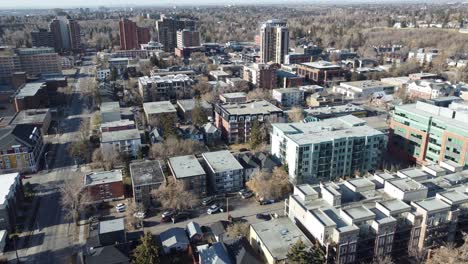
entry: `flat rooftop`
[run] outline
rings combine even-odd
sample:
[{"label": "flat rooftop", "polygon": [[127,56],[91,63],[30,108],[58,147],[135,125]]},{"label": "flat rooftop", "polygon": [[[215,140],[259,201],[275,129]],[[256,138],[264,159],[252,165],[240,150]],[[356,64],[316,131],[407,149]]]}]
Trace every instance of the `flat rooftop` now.
[{"label": "flat rooftop", "polygon": [[16,98],[21,98],[35,96],[45,83],[43,82],[33,82],[29,83],[26,83],[24,87],[20,89],[16,96]]},{"label": "flat rooftop", "polygon": [[339,85],[344,86],[349,86],[351,87],[361,89],[359,90],[372,89],[381,88],[392,87],[392,85],[387,83],[384,83],[380,81],[374,80],[366,80],[362,81],[344,82],[343,82]]},{"label": "flat rooftop", "polygon": [[48,113],[50,113],[49,108],[45,108],[41,109],[30,109],[21,111],[15,115],[13,120],[11,120],[10,124],[35,124],[42,123],[44,122],[46,118]]},{"label": "flat rooftop", "polygon": [[100,108],[101,113],[104,112],[119,112],[120,114],[120,107],[119,102],[102,102]]},{"label": "flat rooftop", "polygon": [[451,205],[456,205],[466,203],[468,202],[468,195],[465,194],[455,190],[448,190],[450,191],[441,192],[436,194],[436,196],[438,196],[447,203]]},{"label": "flat rooftop", "polygon": [[176,82],[189,82],[193,80],[186,74],[175,74],[161,75],[157,75],[159,74],[155,72],[153,76],[147,76],[141,77],[138,79],[139,81],[142,85],[146,85],[154,83],[165,83],[170,84]]},{"label": "flat rooftop", "polygon": [[127,129],[125,130],[114,131],[108,132],[102,132],[101,137],[101,142],[104,143],[117,141],[132,140],[136,140],[141,139],[140,133],[138,129]]},{"label": "flat rooftop", "polygon": [[320,69],[339,69],[341,68],[339,65],[331,63],[332,62],[326,61],[319,61],[315,62],[311,62],[303,63],[300,64],[309,67]]},{"label": "flat rooftop", "polygon": [[85,186],[90,186],[103,184],[115,182],[122,181],[122,171],[120,170],[111,170],[113,171],[109,171],[95,172],[85,175]]},{"label": "flat rooftop", "polygon": [[225,110],[228,114],[233,115],[248,115],[269,114],[275,112],[283,112],[281,109],[268,102],[264,100],[259,100],[255,101],[251,101],[243,103],[230,103],[220,104],[219,107]]},{"label": "flat rooftop", "polygon": [[312,243],[308,239],[290,219],[286,217],[282,217],[268,221],[264,221],[250,225],[264,245],[268,250],[272,256],[278,260],[282,260],[286,259],[290,247],[294,244],[299,240],[302,240],[307,247],[311,247]]},{"label": "flat rooftop", "polygon": [[202,154],[202,155],[205,160],[215,173],[219,172],[235,170],[242,170],[243,168],[241,164],[235,158],[232,153],[227,150],[220,150],[222,151],[208,152]]},{"label": "flat rooftop", "polygon": [[342,209],[342,213],[343,212],[350,217],[353,221],[363,221],[370,220],[375,218],[375,214],[367,208],[361,205],[356,207]]},{"label": "flat rooftop", "polygon": [[314,108],[304,109],[305,112],[309,115],[316,115],[333,114],[344,113],[363,112],[367,112],[363,107],[351,104],[344,104],[346,105],[327,106]]},{"label": "flat rooftop", "polygon": [[175,177],[178,179],[202,175],[206,174],[200,163],[197,158],[193,155],[185,155],[187,156],[183,156],[173,157],[169,159],[170,166],[172,169]]},{"label": "flat rooftop", "polygon": [[99,224],[99,234],[103,234],[117,231],[121,231],[125,230],[124,222],[124,218],[123,218],[112,219],[114,220],[101,221]]},{"label": "flat rooftop", "polygon": [[[183,100],[177,100],[177,103],[180,108],[185,112],[186,111],[190,111],[194,109],[197,102],[195,99],[187,99]],[[199,102],[198,102],[203,109],[211,109],[212,107],[209,103],[204,100],[199,100]]]},{"label": "flat rooftop", "polygon": [[278,129],[284,133],[286,137],[295,142],[299,145],[314,144],[326,141],[331,141],[336,139],[352,137],[379,136],[383,136],[383,133],[366,125],[364,121],[351,115],[341,117],[328,119],[320,121],[305,123],[275,123],[271,125],[275,128]]},{"label": "flat rooftop", "polygon": [[417,180],[422,180],[427,179],[430,175],[421,169],[417,168],[406,168],[408,169],[403,169],[398,171],[397,176],[402,177],[406,177],[411,178]]},{"label": "flat rooftop", "polygon": [[376,202],[379,204],[390,212],[390,214],[399,214],[403,212],[410,212],[411,210],[411,206],[410,206],[406,203],[398,199],[392,199],[394,200],[389,200]]},{"label": "flat rooftop", "polygon": [[133,185],[136,186],[146,185],[153,184],[161,183],[165,181],[165,176],[162,170],[161,166],[160,161],[156,160],[147,160],[143,161],[134,162],[130,163],[130,174],[132,178]]},{"label": "flat rooftop", "polygon": [[176,109],[173,104],[169,101],[162,101],[158,102],[148,102],[143,104],[143,106],[144,110],[147,115],[155,114],[170,113],[175,113]]},{"label": "flat rooftop", "polygon": [[228,99],[237,98],[242,98],[247,96],[245,92],[234,92],[232,93],[225,93],[220,95],[224,97],[225,98],[230,98]]},{"label": "flat rooftop", "polygon": [[135,126],[135,122],[132,120],[126,119],[122,119],[124,120],[119,120],[115,121],[105,122],[101,124],[101,128],[117,127],[120,126]]},{"label": "flat rooftop", "polygon": [[283,94],[294,93],[302,93],[303,91],[298,88],[297,88],[291,87],[293,88],[283,88],[273,89],[273,91]]},{"label": "flat rooftop", "polygon": [[425,186],[410,178],[400,178],[402,179],[398,179],[386,181],[385,185],[386,184],[391,184],[393,185],[400,190],[404,192],[408,192],[423,189],[428,189]]},{"label": "flat rooftop", "polygon": [[416,202],[411,202],[418,206],[427,211],[427,212],[431,212],[445,210],[450,210],[450,205],[434,197],[430,198],[428,198],[424,200]]}]

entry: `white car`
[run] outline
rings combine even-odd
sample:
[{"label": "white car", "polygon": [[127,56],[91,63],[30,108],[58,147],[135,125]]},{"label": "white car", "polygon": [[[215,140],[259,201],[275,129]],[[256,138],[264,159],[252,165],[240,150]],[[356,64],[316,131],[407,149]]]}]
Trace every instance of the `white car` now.
[{"label": "white car", "polygon": [[126,205],[122,203],[118,204],[117,203],[116,208],[115,206],[117,212],[122,213],[120,212],[125,212],[126,208]]},{"label": "white car", "polygon": [[221,211],[221,207],[217,204],[214,204],[207,209],[207,214],[213,214],[217,213]]},{"label": "white car", "polygon": [[144,216],[146,216],[144,212],[137,212],[132,215],[136,218],[143,219],[146,217]]}]

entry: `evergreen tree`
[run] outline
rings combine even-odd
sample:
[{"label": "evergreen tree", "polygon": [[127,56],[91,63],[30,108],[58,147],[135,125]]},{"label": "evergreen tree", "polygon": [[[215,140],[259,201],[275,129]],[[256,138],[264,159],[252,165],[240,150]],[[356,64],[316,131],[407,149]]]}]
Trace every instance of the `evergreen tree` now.
[{"label": "evergreen tree", "polygon": [[159,255],[158,248],[153,240],[152,235],[150,232],[146,232],[140,239],[140,244],[135,248],[134,253],[134,259],[132,263],[137,264],[158,264],[160,263],[159,259]]},{"label": "evergreen tree", "polygon": [[173,135],[175,135],[175,123],[174,119],[170,116],[166,115],[163,115],[160,120],[164,138],[167,138]]},{"label": "evergreen tree", "polygon": [[287,255],[288,262],[296,264],[321,264],[325,262],[324,254],[319,248],[313,247],[309,249],[307,247],[302,240],[298,240],[295,244],[291,246]]},{"label": "evergreen tree", "polygon": [[253,151],[255,149],[262,144],[262,135],[260,130],[260,126],[258,120],[254,120],[252,126],[250,136],[250,147]]}]

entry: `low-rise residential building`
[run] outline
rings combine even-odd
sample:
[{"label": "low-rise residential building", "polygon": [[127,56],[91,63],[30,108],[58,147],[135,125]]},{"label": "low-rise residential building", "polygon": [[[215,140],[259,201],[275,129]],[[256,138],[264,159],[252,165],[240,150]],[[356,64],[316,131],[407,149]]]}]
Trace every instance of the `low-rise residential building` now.
[{"label": "low-rise residential building", "polygon": [[465,209],[468,204],[468,197],[466,190],[467,171],[446,170],[437,165],[432,165],[434,171],[438,171],[439,176],[426,174],[423,170],[415,168],[407,169],[396,174],[384,173],[376,173],[369,177],[352,179],[338,183],[328,182],[315,185],[297,185],[285,205],[285,212],[307,235],[313,237],[327,254],[328,263],[359,263],[381,258],[390,257],[397,263],[407,260],[410,253],[423,252],[455,241],[455,233],[466,229],[464,224],[468,216]]},{"label": "low-rise residential building", "polygon": [[209,74],[214,80],[218,81],[222,81],[226,82],[227,80],[227,78],[231,77],[231,74],[228,73],[222,70],[213,70],[215,71],[210,71]]},{"label": "low-rise residential building", "polygon": [[101,117],[101,122],[104,123],[116,121],[120,121],[121,119],[120,107],[119,102],[103,102],[100,107]]},{"label": "low-rise residential building", "polygon": [[256,121],[260,125],[264,125],[265,128],[268,128],[270,123],[281,122],[285,120],[284,112],[279,108],[264,100],[260,100],[256,101],[249,101],[244,103],[232,104],[219,104],[215,105],[215,125],[221,132],[223,137],[228,143],[243,142],[248,142],[250,138],[250,134],[252,126]]},{"label": "low-rise residential building", "polygon": [[186,190],[191,192],[195,194],[200,197],[206,196],[207,192],[206,184],[207,185],[206,173],[199,161],[194,155],[188,155],[184,156],[181,156],[169,158],[168,164],[172,174],[175,180],[183,183]]},{"label": "low-rise residential building", "polygon": [[132,181],[133,195],[135,203],[139,206],[141,206],[144,208],[150,208],[152,199],[151,193],[153,190],[157,190],[161,184],[165,184],[166,180],[160,161],[156,160],[147,160],[143,161],[132,162],[130,165],[130,173]]},{"label": "low-rise residential building", "polygon": [[43,137],[40,130],[37,126],[30,124],[17,124],[17,125],[0,128],[0,172],[6,173],[7,172],[37,172],[39,169],[39,164],[44,150]]},{"label": "low-rise residential building", "polygon": [[380,81],[383,83],[394,86],[396,91],[399,89],[403,89],[407,87],[407,86],[410,82],[410,77],[404,76],[400,76],[402,77],[392,77],[382,78]]},{"label": "low-rise residential building", "polygon": [[387,139],[383,133],[366,125],[365,121],[351,115],[328,119],[321,121],[306,123],[278,123],[272,124],[271,143],[271,153],[288,165],[288,171],[290,179],[293,183],[299,184],[307,182],[314,182],[325,179],[332,180],[339,177],[365,173],[377,169],[380,164]]},{"label": "low-rise residential building", "polygon": [[212,117],[213,113],[212,107],[209,103],[204,100],[188,99],[184,99],[186,100],[177,100],[177,107],[179,116],[183,120],[187,122],[191,122],[192,120],[192,110],[197,106],[201,107],[203,113],[206,120],[210,117]]},{"label": "low-rise residential building", "polygon": [[313,245],[310,241],[304,234],[291,220],[286,217],[282,217],[268,221],[263,221],[250,225],[250,231],[249,240],[252,247],[255,251],[259,252],[267,264],[274,264],[287,263],[289,248],[300,240],[302,241],[307,248],[313,247]]},{"label": "low-rise residential building", "polygon": [[247,81],[257,87],[265,89],[272,89],[277,87],[277,77],[276,73],[278,66],[277,64],[254,63],[250,65],[245,65],[243,71],[243,79]]},{"label": "low-rise residential building", "polygon": [[409,83],[407,87],[407,93],[411,98],[422,99],[433,99],[441,97],[448,96],[455,90],[451,84],[437,80],[421,80],[419,81],[414,81]]},{"label": "low-rise residential building", "polygon": [[419,72],[419,73],[408,74],[410,75],[408,76],[411,81],[424,80],[434,80],[441,79],[439,75],[434,73],[423,72]]},{"label": "low-rise residential building", "polygon": [[272,97],[280,106],[284,107],[299,106],[303,105],[304,101],[304,92],[298,88],[278,88],[280,89],[276,89],[272,90]]},{"label": "low-rise residential building", "polygon": [[314,108],[304,109],[304,111],[308,117],[312,117],[318,120],[343,116],[348,115],[352,115],[358,117],[366,117],[368,113],[363,107],[357,105],[349,104],[331,106],[326,106],[318,107]]},{"label": "low-rise residential building", "polygon": [[84,175],[84,188],[89,194],[93,202],[97,203],[116,200],[124,198],[124,189],[122,171],[120,170],[114,170],[110,171],[94,172]]},{"label": "low-rise residential building", "polygon": [[125,222],[125,218],[118,218],[116,219],[108,220],[99,222],[98,233],[98,237],[100,246],[107,246],[125,243],[126,241]]},{"label": "low-rise residential building", "polygon": [[140,77],[138,81],[139,83],[139,92],[145,102],[172,100],[191,98],[192,96],[192,88],[193,80],[188,76],[184,74],[179,74],[175,75],[169,75],[161,76],[157,75]]},{"label": "low-rise residential building", "polygon": [[450,160],[463,166],[468,164],[466,145],[468,145],[468,113],[465,109],[453,110],[451,108],[441,107],[422,102],[418,102],[415,104],[411,104],[396,106],[392,114],[390,125],[389,142],[388,149],[394,155],[412,162],[423,164],[427,162],[437,162],[441,160]]},{"label": "low-rise residential building", "polygon": [[241,152],[235,155],[237,159],[244,169],[244,182],[249,181],[252,177],[254,173],[261,171],[272,173],[275,167],[280,167],[281,163],[274,157],[271,154],[262,152],[255,153],[249,152]]},{"label": "low-rise residential building", "polygon": [[46,135],[48,131],[51,121],[51,113],[49,108],[44,108],[40,109],[30,109],[21,111],[15,115],[8,125],[29,124],[34,125],[40,129],[42,135]]},{"label": "low-rise residential building", "polygon": [[108,132],[124,130],[132,129],[136,129],[135,122],[132,120],[124,119],[122,120],[114,121],[102,123],[100,128],[101,132]]},{"label": "low-rise residential building", "polygon": [[199,253],[199,262],[197,263],[204,264],[214,263],[225,264],[231,264],[233,263],[227,251],[226,247],[223,243],[219,242],[216,242],[210,245],[208,244],[197,246],[197,250]]},{"label": "low-rise residential building", "polygon": [[142,143],[140,133],[138,129],[128,129],[124,130],[114,131],[109,132],[105,132],[101,133],[101,148],[106,149],[104,148],[109,148],[114,150],[119,153],[127,155],[133,157],[137,157],[140,148]]},{"label": "low-rise residential building", "polygon": [[211,122],[207,122],[202,128],[204,135],[205,143],[208,145],[212,145],[218,142],[221,138],[221,133],[219,129],[213,124]]},{"label": "low-rise residential building", "polygon": [[345,72],[339,65],[333,64],[327,61],[320,61],[314,62],[302,63],[297,66],[297,71],[298,75],[305,78],[305,80],[312,82],[314,84],[329,87],[333,86],[333,84],[343,81],[345,81]]},{"label": "low-rise residential building", "polygon": [[338,86],[333,86],[333,92],[341,94],[349,98],[354,99],[367,99],[371,97],[375,93],[384,92],[387,94],[392,94],[395,90],[395,86],[383,83],[379,81],[373,80],[364,80],[366,81],[343,82]]},{"label": "low-rise residential building", "polygon": [[243,103],[247,101],[247,96],[245,92],[236,92],[232,93],[228,93],[220,94],[219,97],[221,102],[226,103]]},{"label": "low-rise residential building", "polygon": [[172,252],[183,252],[187,251],[190,245],[190,242],[187,236],[184,228],[178,227],[173,227],[163,232],[159,235],[161,242],[164,255],[165,254],[169,254]]},{"label": "low-rise residential building", "polygon": [[421,64],[425,63],[429,63],[433,61],[432,60],[438,56],[439,56],[439,51],[438,49],[434,49],[418,48],[420,49],[410,51],[408,54],[408,60],[409,60],[413,59],[417,61]]},{"label": "low-rise residential building", "polygon": [[169,101],[162,101],[160,102],[151,102],[145,103],[143,104],[143,108],[147,122],[150,124],[154,125],[158,123],[161,119],[163,116],[169,118],[171,118],[175,122],[177,119],[177,113],[176,109],[173,104]]},{"label": "low-rise residential building", "polygon": [[15,230],[19,213],[21,209],[21,203],[24,197],[23,188],[21,177],[19,173],[12,173],[0,175],[0,230],[7,230],[7,232],[12,232]]},{"label": "low-rise residential building", "polygon": [[107,80],[105,79],[109,78],[110,74],[111,74],[111,70],[109,69],[98,69],[100,70],[96,70],[96,76],[97,80],[102,81]]},{"label": "low-rise residential building", "polygon": [[207,173],[207,181],[213,193],[223,193],[236,191],[240,190],[243,186],[243,168],[239,162],[235,158],[228,150],[219,151],[203,153],[202,156],[204,160],[204,166]]},{"label": "low-rise residential building", "polygon": [[110,70],[116,69],[114,70],[116,70],[118,74],[120,74],[126,69],[129,64],[129,59],[127,58],[111,58],[107,60],[109,61],[108,62]]}]

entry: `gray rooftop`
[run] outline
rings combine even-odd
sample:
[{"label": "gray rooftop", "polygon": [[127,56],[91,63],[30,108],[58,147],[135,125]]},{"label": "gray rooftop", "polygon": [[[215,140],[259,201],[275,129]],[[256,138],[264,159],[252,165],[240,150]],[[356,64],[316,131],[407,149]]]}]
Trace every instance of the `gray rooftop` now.
[{"label": "gray rooftop", "polygon": [[400,190],[404,192],[408,192],[423,189],[428,189],[425,186],[410,178],[400,178],[402,179],[398,179],[386,181],[385,185],[386,184],[391,184],[393,185]]},{"label": "gray rooftop", "polygon": [[305,112],[309,115],[317,115],[332,114],[345,113],[350,112],[348,113],[366,111],[363,107],[351,104],[345,104],[347,105],[327,106],[308,109],[304,109]]},{"label": "gray rooftop", "polygon": [[46,118],[48,113],[50,113],[49,108],[45,108],[41,109],[30,109],[21,111],[15,115],[13,120],[11,120],[10,124],[35,124],[42,123],[44,122]]},{"label": "gray rooftop", "polygon": [[377,203],[379,204],[384,208],[388,210],[390,214],[399,214],[403,212],[407,212],[411,211],[411,206],[410,206],[404,202],[398,199],[394,199],[394,200],[381,201]]},{"label": "gray rooftop", "polygon": [[140,133],[138,129],[126,129],[128,130],[123,130],[107,132],[103,132],[101,135],[101,143],[106,143],[118,141],[131,140],[141,140]]},{"label": "gray rooftop", "polygon": [[102,102],[100,108],[101,113],[104,112],[116,112],[120,113],[120,107],[119,102]]},{"label": "gray rooftop", "polygon": [[191,82],[192,80],[188,75],[184,74],[177,74],[175,75],[173,74],[161,76],[156,73],[152,76],[148,76],[140,77],[139,79],[139,83],[143,84],[141,85],[146,85],[154,83],[162,83],[171,84],[175,82]]},{"label": "gray rooftop", "polygon": [[344,82],[343,82],[339,85],[344,86],[348,86],[362,90],[370,89],[381,88],[391,87],[394,85],[392,85],[375,80],[366,80],[362,81]]},{"label": "gray rooftop", "polygon": [[220,108],[222,108],[231,115],[256,115],[261,114],[265,115],[274,112],[283,112],[281,109],[268,102],[264,100],[258,100],[254,101],[251,101],[243,103],[231,103],[219,104]]},{"label": "gray rooftop", "polygon": [[346,208],[341,210],[347,215],[354,221],[363,221],[370,220],[375,218],[375,214],[367,208],[361,205],[361,206],[354,207],[352,208]]},{"label": "gray rooftop", "polygon": [[193,155],[185,155],[187,156],[183,156],[173,157],[169,159],[170,166],[173,172],[175,178],[179,179],[183,178],[197,176],[206,174],[197,158]]},{"label": "gray rooftop", "polygon": [[273,89],[273,91],[283,94],[294,93],[301,93],[304,91],[302,90],[301,89],[292,87],[293,88],[283,88]]},{"label": "gray rooftop", "polygon": [[20,89],[16,96],[16,98],[21,98],[35,96],[45,83],[43,82],[34,82],[30,83],[26,83],[24,87]]},{"label": "gray rooftop", "polygon": [[383,133],[366,125],[363,120],[351,115],[340,117],[327,119],[322,121],[306,123],[276,123],[272,124],[273,128],[278,129],[284,133],[286,137],[297,143],[298,145],[313,144],[342,138],[355,137],[378,136],[383,136]]},{"label": "gray rooftop", "polygon": [[209,166],[215,173],[234,170],[242,170],[243,168],[239,162],[235,158],[228,150],[222,150],[220,151],[211,152],[203,153],[202,155],[206,162]]},{"label": "gray rooftop", "polygon": [[314,68],[323,69],[339,69],[341,68],[339,65],[331,63],[332,62],[324,61],[316,61],[318,62],[313,62],[301,63],[301,65],[303,65]]},{"label": "gray rooftop", "polygon": [[105,184],[115,182],[121,182],[122,180],[122,171],[120,170],[113,170],[109,171],[95,172],[85,175],[85,186],[89,186],[96,185]]},{"label": "gray rooftop", "polygon": [[118,218],[113,220],[101,221],[99,224],[99,234],[109,233],[112,232],[125,230],[124,222],[124,218]]},{"label": "gray rooftop", "polygon": [[220,95],[226,98],[232,99],[233,98],[240,98],[245,97],[247,96],[245,92],[235,92],[231,93],[225,93]]},{"label": "gray rooftop", "polygon": [[451,205],[456,205],[466,203],[468,202],[468,195],[465,194],[455,190],[448,190],[450,191],[440,192],[442,193],[437,193],[436,196],[441,197],[439,198],[443,200],[447,203]]},{"label": "gray rooftop", "polygon": [[169,101],[162,101],[158,102],[148,102],[143,104],[143,106],[144,110],[147,115],[155,114],[170,113],[175,113],[176,109],[173,104]]},{"label": "gray rooftop", "polygon": [[450,205],[434,197],[430,198],[428,198],[424,200],[416,202],[412,202],[412,204],[414,204],[429,212],[429,213],[437,211],[450,210]]},{"label": "gray rooftop", "polygon": [[290,219],[286,217],[279,217],[281,218],[274,219],[270,221],[264,221],[257,223],[251,225],[251,228],[255,231],[265,247],[267,248],[271,255],[279,261],[286,260],[289,248],[299,240],[302,240],[307,247],[311,247],[312,243],[308,239]]},{"label": "gray rooftop", "polygon": [[132,162],[130,165],[130,174],[132,178],[132,182],[134,186],[148,185],[161,183],[165,181],[165,176],[162,170],[161,166],[160,161],[156,160],[146,160],[144,161]]},{"label": "gray rooftop", "polygon": [[[190,111],[194,109],[196,104],[196,100],[194,99],[186,99],[184,100],[177,100],[177,103],[180,108],[185,112],[186,111]],[[209,103],[204,100],[200,100],[199,102],[200,106],[204,109],[211,109],[212,107]]]}]

